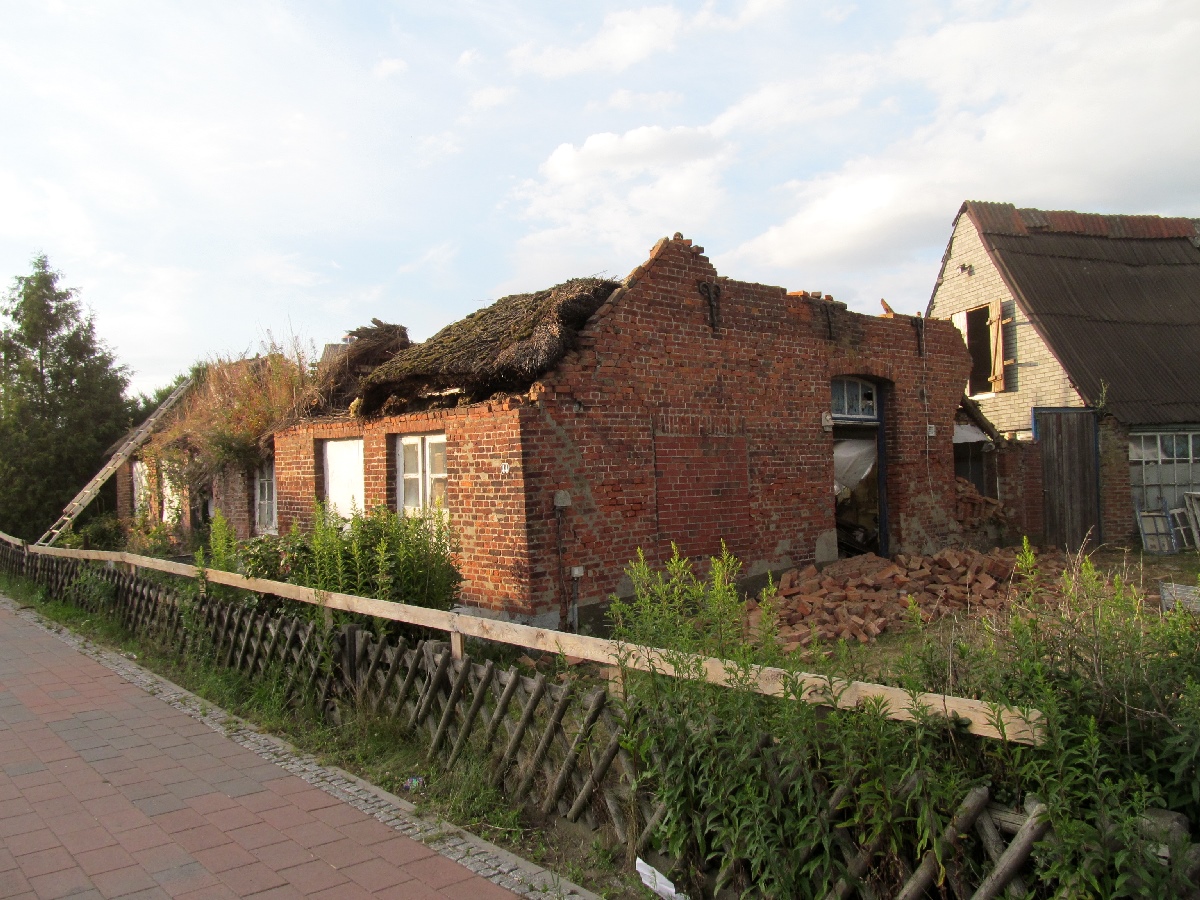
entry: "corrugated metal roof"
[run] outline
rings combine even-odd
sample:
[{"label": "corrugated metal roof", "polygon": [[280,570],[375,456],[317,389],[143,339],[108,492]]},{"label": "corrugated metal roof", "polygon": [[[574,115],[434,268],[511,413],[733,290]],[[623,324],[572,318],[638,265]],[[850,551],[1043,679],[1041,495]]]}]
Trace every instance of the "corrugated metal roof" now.
[{"label": "corrugated metal roof", "polygon": [[[1021,223],[1031,226],[1022,235],[1005,226],[998,204],[987,204],[980,217],[972,216],[1023,307],[1085,398],[1094,405],[1104,396],[1107,408],[1121,421],[1130,425],[1200,422],[1200,253],[1193,240],[1196,233],[1193,220],[1137,216],[1098,216],[1070,213],[1044,213],[1044,220],[1020,210]],[[987,230],[981,222],[1006,228]]]}]

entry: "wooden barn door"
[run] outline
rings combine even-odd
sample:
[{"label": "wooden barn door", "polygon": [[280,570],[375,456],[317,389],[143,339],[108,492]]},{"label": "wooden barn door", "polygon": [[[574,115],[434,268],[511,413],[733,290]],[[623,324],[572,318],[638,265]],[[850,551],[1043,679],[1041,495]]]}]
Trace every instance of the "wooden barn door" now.
[{"label": "wooden barn door", "polygon": [[1099,472],[1097,422],[1094,411],[1083,409],[1038,409],[1034,411],[1036,435],[1041,447],[1043,476],[1045,543],[1071,551],[1078,551],[1086,538],[1091,544],[1100,543]]}]

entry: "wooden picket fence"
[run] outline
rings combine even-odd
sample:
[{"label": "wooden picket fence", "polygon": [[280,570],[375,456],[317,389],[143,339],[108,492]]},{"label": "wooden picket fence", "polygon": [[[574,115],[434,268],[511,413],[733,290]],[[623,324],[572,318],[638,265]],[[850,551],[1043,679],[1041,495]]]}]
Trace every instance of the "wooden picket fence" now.
[{"label": "wooden picket fence", "polygon": [[[471,658],[462,639],[467,635],[671,674],[659,651],[473,617],[342,595],[209,570],[202,575],[207,581],[449,631],[450,641],[382,639],[360,625],[329,629],[307,617],[268,613],[253,604],[224,601],[205,589],[189,597],[143,569],[196,579],[196,567],[126,554],[33,547],[0,533],[0,571],[36,580],[51,597],[94,609],[103,602],[129,631],[180,649],[200,648],[221,664],[252,676],[282,672],[287,692],[312,698],[331,712],[350,707],[398,722],[425,742],[427,756],[452,769],[468,750],[486,759],[492,781],[513,802],[596,829],[610,827],[620,841],[640,854],[650,846],[667,810],[637,786],[638,763],[621,744],[625,726],[604,680],[577,676],[555,681]],[[991,802],[986,786],[969,791],[947,826],[937,851],[903,863],[909,873],[897,898],[945,896],[943,879],[962,900],[1025,896],[1024,876],[1034,845],[1049,827],[1040,805],[1017,811]],[[870,877],[884,850],[874,839],[859,846],[850,831],[837,837],[847,874],[829,896],[875,898]],[[991,721],[1008,721],[1017,740],[1033,743],[1041,736],[1037,714],[986,706]],[[981,734],[988,726],[977,702],[928,694],[933,707],[977,717],[966,725]],[[830,785],[827,815],[832,822],[844,814],[850,788]],[[85,572],[111,586],[109,601],[85,589]],[[758,683],[762,693],[779,694],[780,677],[764,669]],[[726,676],[719,660],[703,662],[709,680],[720,684]],[[859,700],[884,686],[842,684]],[[987,872],[977,884],[967,884],[967,871]],[[954,864],[963,852],[976,855],[972,865]],[[892,713],[895,718],[910,718],[906,705]],[[969,851],[961,835],[975,833]],[[813,691],[810,702],[825,702]]]}]

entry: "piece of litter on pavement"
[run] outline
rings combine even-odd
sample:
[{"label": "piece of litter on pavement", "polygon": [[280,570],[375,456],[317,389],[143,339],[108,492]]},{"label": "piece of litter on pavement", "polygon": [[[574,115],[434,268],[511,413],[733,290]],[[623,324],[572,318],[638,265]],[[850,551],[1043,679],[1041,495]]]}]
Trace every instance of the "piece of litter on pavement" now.
[{"label": "piece of litter on pavement", "polygon": [[686,895],[676,891],[674,884],[664,875],[639,857],[636,861],[636,870],[645,886],[664,900],[688,900]]}]

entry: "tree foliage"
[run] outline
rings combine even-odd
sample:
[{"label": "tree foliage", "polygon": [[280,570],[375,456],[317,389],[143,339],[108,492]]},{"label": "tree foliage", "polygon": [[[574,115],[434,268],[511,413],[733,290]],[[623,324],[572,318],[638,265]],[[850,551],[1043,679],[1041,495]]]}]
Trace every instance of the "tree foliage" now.
[{"label": "tree foliage", "polygon": [[96,334],[94,320],[75,298],[75,290],[60,285],[61,274],[52,269],[45,255],[34,258],[30,275],[16,277],[1,310],[6,320],[0,335],[0,530],[29,539],[37,538],[104,462],[104,451],[129,428],[132,410],[125,396],[128,374]]}]

